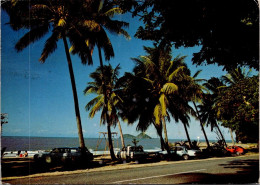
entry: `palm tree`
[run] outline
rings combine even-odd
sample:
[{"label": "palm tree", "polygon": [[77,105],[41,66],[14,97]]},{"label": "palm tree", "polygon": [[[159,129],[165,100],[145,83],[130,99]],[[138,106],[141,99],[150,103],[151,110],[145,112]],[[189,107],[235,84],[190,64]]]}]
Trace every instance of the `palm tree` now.
[{"label": "palm tree", "polygon": [[196,116],[195,117],[199,119],[200,125],[206,141],[207,146],[209,149],[210,145],[205,131],[203,124],[204,126],[203,120],[202,122],[201,116],[198,109],[196,102],[201,102],[201,99],[203,95],[203,90],[206,88],[199,84],[205,79],[197,79],[197,77],[201,72],[201,70],[198,70],[191,78],[190,76],[190,81],[188,86],[188,90],[187,90],[190,98],[191,98],[190,100],[192,103],[195,109]]},{"label": "palm tree", "polygon": [[212,132],[213,128],[216,128],[221,137],[221,138],[224,142],[225,146],[226,144],[226,142],[224,137],[219,127],[217,119],[217,110],[215,105],[220,91],[224,86],[224,85],[218,78],[212,77],[212,78],[207,81],[207,82],[202,85],[207,88],[211,93],[203,94],[202,103],[203,104],[199,105],[198,106],[202,121],[208,126],[210,125],[211,126],[211,130]]},{"label": "palm tree", "polygon": [[40,58],[40,62],[44,63],[50,54],[54,52],[57,48],[57,43],[59,39],[62,39],[64,46],[68,64],[72,87],[78,131],[80,148],[85,148],[84,138],[83,137],[81,121],[76,87],[72,64],[67,38],[73,47],[73,52],[79,55],[83,64],[92,64],[91,50],[93,49],[89,44],[85,42],[85,36],[78,30],[84,30],[87,32],[91,32],[90,26],[82,23],[88,22],[87,16],[83,17],[82,14],[87,11],[87,6],[88,2],[83,0],[73,1],[61,1],[41,0],[29,1],[31,0],[17,1],[6,1],[2,3],[2,7],[8,14],[10,18],[10,26],[15,30],[28,29],[29,31],[16,43],[15,47],[17,51],[21,51],[30,44],[42,38],[48,33],[51,33],[49,38],[46,41]]},{"label": "palm tree", "polygon": [[[108,97],[105,82],[105,77],[103,71],[104,71],[103,66],[103,62],[101,50],[103,49],[106,60],[110,60],[110,58],[114,56],[113,48],[111,42],[106,33],[106,29],[112,33],[124,35],[126,38],[130,38],[129,34],[122,28],[128,26],[128,23],[121,21],[113,20],[114,15],[119,14],[123,12],[119,7],[115,7],[114,1],[104,0],[89,0],[87,6],[90,7],[91,13],[87,12],[84,14],[87,18],[90,13],[90,20],[83,22],[91,28],[91,32],[85,32],[84,34],[86,38],[85,42],[89,44],[93,48],[96,44],[98,51],[100,62],[100,69],[102,73],[102,81],[103,85],[102,85],[104,96],[104,111],[107,115],[106,116],[108,135],[109,145],[111,157],[112,161],[116,159],[114,153],[110,127],[112,123],[108,114]],[[77,51],[74,52],[77,53]]]},{"label": "palm tree", "polygon": [[182,123],[183,124],[185,133],[190,147],[192,147],[192,143],[190,138],[188,130],[190,118],[189,114],[194,114],[192,109],[185,98],[188,98],[186,97],[185,96],[185,91],[182,90],[181,85],[179,85],[179,92],[178,96],[171,98],[171,103],[172,101],[171,107],[170,105],[169,110],[174,118],[175,118],[175,122],[178,123],[179,121],[179,119]]},{"label": "palm tree", "polygon": [[[84,93],[86,95],[94,93],[98,95],[88,103],[85,107],[88,112],[90,109],[89,116],[91,118],[93,118],[98,111],[102,110],[100,122],[102,124],[107,124],[108,117],[106,116],[109,116],[110,121],[109,119],[111,125],[118,125],[120,133],[121,139],[122,147],[125,147],[123,135],[121,126],[118,115],[118,108],[121,103],[122,105],[122,98],[120,97],[123,93],[122,82],[118,77],[120,68],[118,64],[114,70],[110,64],[108,66],[104,66],[102,71],[101,72],[101,67],[97,68],[95,72],[91,73],[90,76],[93,80],[92,82],[89,82],[87,87],[85,88]],[[103,89],[104,91],[103,84],[104,86],[105,84],[107,93],[106,92],[107,100],[108,100],[107,105],[107,111],[105,108],[105,101],[104,94]],[[106,83],[103,83],[103,79],[104,81]],[[109,112],[109,114],[106,113]]]},{"label": "palm tree", "polygon": [[[167,134],[166,121],[170,121],[170,114],[177,120],[188,122],[186,111],[188,111],[188,101],[184,101],[187,105],[183,105],[183,110],[181,111],[179,107],[182,107],[176,103],[179,97],[179,86],[186,77],[187,79],[187,65],[183,62],[185,57],[176,57],[171,62],[170,48],[164,48],[156,46],[154,48],[144,47],[145,51],[149,54],[146,56],[141,56],[132,60],[136,63],[134,70],[134,74],[127,74],[128,78],[132,80],[128,83],[127,94],[131,95],[128,104],[133,103],[130,101],[135,100],[134,103],[128,111],[125,117],[130,123],[134,121],[139,120],[137,127],[138,130],[144,131],[152,124],[154,124],[158,134],[160,136],[162,145],[165,145],[165,149],[169,152],[168,143],[168,138]],[[164,142],[162,139],[161,135],[162,129],[164,132]],[[184,115],[178,115],[178,113],[182,113]]]},{"label": "palm tree", "polygon": [[250,68],[247,72],[245,68],[241,69],[242,68],[237,68],[231,71],[227,74],[221,77],[222,82],[225,84],[229,85],[233,85],[237,83],[242,80],[249,78],[251,74],[251,70]]},{"label": "palm tree", "polygon": [[166,120],[170,121],[169,120],[169,113],[167,110],[169,106],[170,102],[169,101],[169,97],[174,94],[178,91],[178,87],[173,80],[180,70],[174,66],[176,61],[182,60],[182,58],[176,58],[171,62],[170,48],[164,47],[166,48],[154,47],[156,48],[143,47],[148,54],[148,56],[142,56],[138,58],[133,59],[137,64],[134,70],[137,76],[140,75],[147,82],[150,87],[149,90],[151,95],[155,102],[153,109],[154,124],[158,125],[162,125],[166,147],[167,152],[169,150],[168,145],[168,140],[166,124]]}]

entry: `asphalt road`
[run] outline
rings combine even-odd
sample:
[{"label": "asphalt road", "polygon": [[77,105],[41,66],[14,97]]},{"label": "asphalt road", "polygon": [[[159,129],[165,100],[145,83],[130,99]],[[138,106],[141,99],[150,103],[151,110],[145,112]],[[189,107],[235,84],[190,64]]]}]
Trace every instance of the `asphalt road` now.
[{"label": "asphalt road", "polygon": [[77,174],[54,176],[45,177],[27,178],[5,181],[5,183],[16,184],[175,184],[186,183],[184,184],[197,183],[208,184],[212,183],[216,184],[221,183],[257,183],[259,179],[259,155],[254,155],[252,156],[248,156],[225,158],[208,159],[200,160],[178,162],[173,164],[157,166],[136,168],[117,170],[98,172],[89,172]]}]

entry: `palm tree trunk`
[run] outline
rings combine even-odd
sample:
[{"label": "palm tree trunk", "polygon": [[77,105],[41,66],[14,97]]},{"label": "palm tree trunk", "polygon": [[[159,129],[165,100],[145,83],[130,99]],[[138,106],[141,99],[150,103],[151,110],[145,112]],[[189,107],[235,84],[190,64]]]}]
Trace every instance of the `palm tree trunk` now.
[{"label": "palm tree trunk", "polygon": [[117,122],[120,133],[121,140],[122,148],[126,147],[125,146],[123,134],[121,126],[119,119],[118,122]]},{"label": "palm tree trunk", "polygon": [[105,105],[104,108],[106,114],[107,122],[108,137],[110,153],[111,158],[113,161],[116,160],[115,154],[114,154],[112,138],[111,133],[110,124],[111,126],[110,115],[108,113],[108,106],[107,93],[104,79],[103,64],[101,50],[102,49],[98,46],[99,57],[100,59],[100,64],[102,75],[102,84],[104,96]]},{"label": "palm tree trunk", "polygon": [[164,140],[162,136],[162,130],[160,126],[160,128],[154,124],[155,127],[158,135],[159,135],[160,138],[161,148],[163,152],[165,149],[165,144]]},{"label": "palm tree trunk", "polygon": [[192,148],[192,144],[190,139],[187,127],[188,126],[184,123],[183,123],[185,130],[186,135],[190,146],[190,148]]},{"label": "palm tree trunk", "polygon": [[68,44],[65,36],[63,36],[63,40],[66,54],[69,70],[70,76],[72,87],[74,102],[76,118],[78,131],[79,141],[80,148],[85,149],[85,145],[84,140],[82,129],[80,113],[79,108],[77,93],[76,87],[74,74],[72,65],[71,58],[69,53]]},{"label": "palm tree trunk", "polygon": [[193,100],[193,104],[195,108],[197,116],[198,116],[200,123],[201,128],[203,132],[207,145],[208,148],[210,148],[210,145],[205,131],[203,125],[201,118],[196,105],[194,101]]},{"label": "palm tree trunk", "polygon": [[168,144],[168,140],[167,131],[166,124],[164,116],[162,119],[163,131],[164,129],[165,143],[166,145],[170,145]]},{"label": "palm tree trunk", "polygon": [[234,145],[235,144],[233,136],[233,131],[230,127],[229,129],[231,136],[232,144]]},{"label": "palm tree trunk", "polygon": [[218,124],[217,122],[216,126],[218,130],[218,132],[219,132],[221,136],[223,141],[224,141],[225,146],[227,147],[227,145],[224,137],[218,125]]},{"label": "palm tree trunk", "polygon": [[165,138],[163,140],[162,134],[162,130],[161,128],[159,133],[158,131],[159,137],[160,135],[161,144],[163,144],[163,148],[166,149],[166,150],[169,156],[170,154],[169,144],[168,141],[167,132],[166,125],[164,117],[162,118],[163,122],[162,120],[163,123],[162,123],[164,131]]}]

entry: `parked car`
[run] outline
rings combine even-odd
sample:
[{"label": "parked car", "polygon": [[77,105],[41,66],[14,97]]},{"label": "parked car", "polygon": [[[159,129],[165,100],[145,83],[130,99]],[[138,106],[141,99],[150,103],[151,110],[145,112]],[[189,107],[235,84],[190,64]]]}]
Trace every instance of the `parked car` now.
[{"label": "parked car", "polygon": [[[170,152],[171,156],[169,157],[176,158],[181,158],[185,160],[187,160],[191,158],[200,157],[201,155],[201,151],[197,149],[188,149],[187,147],[183,146],[175,146],[170,149]],[[160,154],[162,158],[166,158],[168,154],[167,151],[163,151],[161,152],[160,153]]]},{"label": "parked car", "polygon": [[87,148],[84,149],[86,150],[83,150],[79,147],[63,147],[61,148],[55,148],[50,152],[43,152],[34,155],[34,160],[37,162],[43,162],[49,164],[65,163],[63,164],[71,163],[84,163],[89,162],[93,160],[93,154],[89,152]]},{"label": "parked car", "polygon": [[230,146],[225,148],[227,149],[226,150],[230,152],[232,154],[240,155],[245,153],[245,149],[243,147],[239,146]]},{"label": "parked car", "polygon": [[124,160],[132,161],[137,160],[137,161],[146,159],[148,155],[148,153],[144,151],[142,146],[126,146],[128,147],[123,147],[122,150],[117,153],[117,158]]}]

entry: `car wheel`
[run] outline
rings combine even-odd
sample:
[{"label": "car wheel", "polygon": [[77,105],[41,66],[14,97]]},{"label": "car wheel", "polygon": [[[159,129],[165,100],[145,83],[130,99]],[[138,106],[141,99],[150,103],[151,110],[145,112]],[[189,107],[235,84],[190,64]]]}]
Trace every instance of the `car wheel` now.
[{"label": "car wheel", "polygon": [[52,160],[50,156],[46,156],[45,158],[45,162],[50,164],[52,161]]},{"label": "car wheel", "polygon": [[186,160],[190,159],[189,158],[189,156],[187,155],[183,155],[183,159]]},{"label": "car wheel", "polygon": [[240,152],[236,152],[236,155],[241,155],[241,153]]}]

